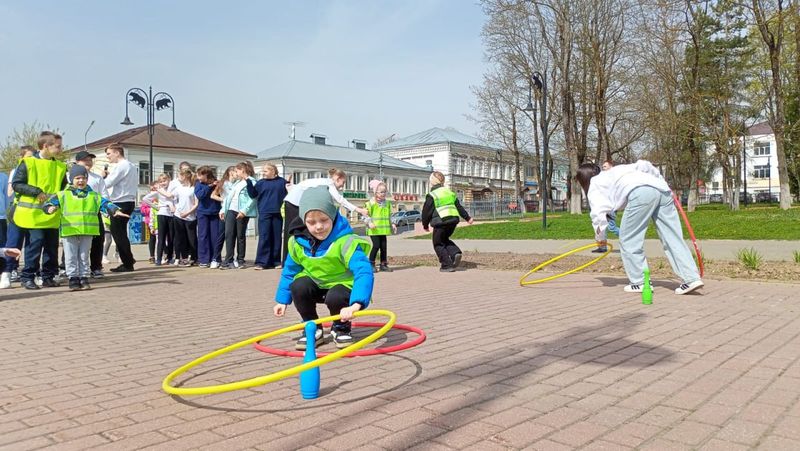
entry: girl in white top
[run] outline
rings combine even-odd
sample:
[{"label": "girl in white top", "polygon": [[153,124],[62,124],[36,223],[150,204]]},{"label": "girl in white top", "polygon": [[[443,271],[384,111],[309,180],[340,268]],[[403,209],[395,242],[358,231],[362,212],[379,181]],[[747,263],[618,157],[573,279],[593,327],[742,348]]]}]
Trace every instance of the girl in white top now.
[{"label": "girl in white top", "polygon": [[197,229],[196,210],[199,204],[194,192],[194,173],[189,169],[185,169],[179,174],[180,186],[174,189],[173,193],[166,193],[172,195],[172,199],[175,203],[174,222],[176,230],[175,248],[176,256],[179,260],[179,265],[184,266],[191,266],[196,263],[197,255]]},{"label": "girl in white top", "polygon": [[643,272],[647,265],[644,249],[645,236],[650,220],[654,221],[667,258],[671,265],[674,273],[682,279],[682,284],[675,290],[675,294],[686,294],[703,286],[697,267],[683,238],[681,225],[670,188],[657,168],[647,161],[640,160],[633,164],[618,165],[602,173],[597,165],[590,163],[583,164],[578,168],[576,179],[586,191],[591,210],[590,214],[598,245],[606,245],[607,215],[622,209],[624,213],[619,229],[619,239],[622,261],[630,283],[623,289],[627,292],[641,292],[643,287]]},{"label": "girl in white top", "polygon": [[363,208],[355,206],[344,198],[339,190],[343,189],[346,182],[346,175],[344,171],[336,168],[332,168],[328,170],[329,178],[318,178],[308,179],[290,186],[288,195],[284,198],[284,218],[282,258],[285,261],[288,249],[289,230],[293,221],[299,217],[299,207],[300,199],[304,191],[309,188],[319,186],[327,186],[333,200],[351,212],[356,211],[364,216],[368,216],[367,210]]},{"label": "girl in white top", "polygon": [[175,207],[173,200],[173,194],[167,190],[172,180],[168,174],[160,174],[156,182],[157,190],[149,193],[143,197],[142,202],[151,206],[157,208],[158,224],[156,255],[156,259],[155,264],[159,267],[162,263],[165,252],[167,261],[171,262],[173,258],[174,243],[173,242],[175,222],[173,218]]}]

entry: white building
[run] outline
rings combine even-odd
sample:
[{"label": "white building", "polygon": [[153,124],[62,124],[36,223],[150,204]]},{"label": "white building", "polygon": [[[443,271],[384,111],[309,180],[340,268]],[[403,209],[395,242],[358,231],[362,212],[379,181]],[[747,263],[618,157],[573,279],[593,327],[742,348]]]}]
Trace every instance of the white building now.
[{"label": "white building", "polygon": [[[501,198],[505,201],[510,201],[514,194],[514,157],[512,153],[481,139],[464,134],[453,128],[435,128],[437,127],[382,145],[378,150],[397,159],[442,172],[446,177],[446,185],[457,193],[462,202],[468,203]],[[537,196],[536,172],[540,170],[534,163],[532,156],[526,153],[520,153],[520,177],[523,200],[534,200]],[[566,196],[566,174],[556,161],[552,186],[554,199],[561,202]]]},{"label": "white building", "polygon": [[[744,160],[742,171],[746,176],[746,186],[748,198],[757,201],[779,201],[780,193],[779,177],[777,169],[778,165],[777,148],[774,133],[767,122],[762,122],[749,127],[745,139]],[[706,184],[706,195],[723,195],[722,176],[722,169],[717,169],[714,173],[710,184]],[[743,185],[739,190],[744,191],[745,187]]]},{"label": "white building", "polygon": [[[188,160],[194,167],[206,165],[216,168],[218,177],[224,169],[241,161],[254,159],[255,155],[222,145],[183,131],[176,130],[159,123],[154,125],[153,146],[153,171],[154,177],[167,172],[173,179],[180,162]],[[108,163],[104,151],[108,145],[116,143],[123,145],[126,157],[139,171],[139,199],[149,191],[149,169],[150,161],[149,138],[147,125],[129,129],[87,144],[87,150],[97,156],[93,170],[99,174],[107,164],[111,171],[113,164]],[[74,153],[84,149],[81,146],[70,150]]]},{"label": "white building", "polygon": [[328,169],[335,167],[344,171],[349,176],[342,195],[355,205],[362,206],[368,198],[368,182],[373,179],[385,180],[395,210],[421,210],[428,190],[428,180],[431,171],[378,152],[366,149],[365,141],[353,140],[354,148],[327,144],[325,135],[311,134],[312,142],[291,140],[258,153],[254,163],[257,167],[268,161],[276,165],[280,175],[296,183],[311,178],[328,177]]}]

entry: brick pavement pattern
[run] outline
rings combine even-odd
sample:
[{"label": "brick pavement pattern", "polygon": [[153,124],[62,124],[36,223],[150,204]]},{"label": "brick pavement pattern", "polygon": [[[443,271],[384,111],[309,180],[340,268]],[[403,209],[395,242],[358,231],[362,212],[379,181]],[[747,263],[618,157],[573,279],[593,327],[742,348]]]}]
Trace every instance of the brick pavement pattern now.
[{"label": "brick pavement pattern", "polygon": [[[282,319],[272,317],[272,298],[279,275],[278,271],[219,271],[138,265],[135,273],[114,275],[95,283],[92,291],[71,293],[62,288],[29,292],[18,288],[0,292],[0,449],[146,449],[273,450],[406,449],[445,450],[562,449],[615,450],[619,449],[798,450],[800,446],[800,310],[796,285],[709,280],[703,295],[675,296],[675,282],[655,281],[654,305],[644,307],[636,295],[623,294],[621,277],[576,275],[525,289],[516,284],[521,273],[473,270],[441,275],[435,268],[396,268],[396,272],[376,274],[376,307],[396,311],[400,322],[424,328],[429,340],[419,347],[393,355],[343,359],[322,367],[322,394],[316,401],[301,400],[296,377],[249,390],[180,399],[160,392],[161,380],[175,368],[205,353],[300,320],[292,307]],[[178,380],[190,387],[254,377],[296,364],[300,360],[269,356],[248,348],[206,363]],[[394,330],[377,344],[394,344],[412,337]],[[270,340],[271,346],[292,347],[292,336]]]}]

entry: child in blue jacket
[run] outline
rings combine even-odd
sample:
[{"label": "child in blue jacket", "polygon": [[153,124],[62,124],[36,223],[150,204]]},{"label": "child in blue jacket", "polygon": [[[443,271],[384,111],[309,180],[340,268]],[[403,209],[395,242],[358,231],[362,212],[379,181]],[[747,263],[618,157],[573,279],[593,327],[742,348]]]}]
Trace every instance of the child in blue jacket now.
[{"label": "child in blue jacket", "polygon": [[[354,313],[367,307],[371,299],[374,280],[372,266],[367,257],[371,244],[354,233],[347,220],[340,215],[325,185],[307,189],[300,198],[299,217],[289,225],[291,237],[288,246],[288,253],[283,269],[276,295],[275,316],[282,317],[288,305],[293,302],[303,321],[318,320],[316,304],[325,302],[331,315],[341,315],[341,320],[334,321],[331,331],[332,338],[338,349],[353,344],[350,321]],[[321,324],[315,333],[314,345],[318,347],[324,340]],[[301,336],[296,343],[296,350],[306,349],[307,337]]]}]

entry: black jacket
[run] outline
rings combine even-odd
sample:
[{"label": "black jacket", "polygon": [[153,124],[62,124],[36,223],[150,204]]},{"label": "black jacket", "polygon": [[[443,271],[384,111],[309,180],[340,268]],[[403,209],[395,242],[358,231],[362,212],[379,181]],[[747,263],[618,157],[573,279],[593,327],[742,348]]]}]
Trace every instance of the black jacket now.
[{"label": "black jacket", "polygon": [[[427,194],[421,215],[422,224],[424,228],[428,228],[429,225],[435,228],[448,225],[459,223],[459,217],[455,216],[451,216],[444,218],[440,218],[437,211],[436,211],[434,199],[430,194]],[[461,217],[468,221],[471,218],[469,214],[460,203],[456,197],[455,206]],[[431,191],[442,186],[441,184],[431,186]]]}]

